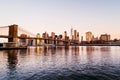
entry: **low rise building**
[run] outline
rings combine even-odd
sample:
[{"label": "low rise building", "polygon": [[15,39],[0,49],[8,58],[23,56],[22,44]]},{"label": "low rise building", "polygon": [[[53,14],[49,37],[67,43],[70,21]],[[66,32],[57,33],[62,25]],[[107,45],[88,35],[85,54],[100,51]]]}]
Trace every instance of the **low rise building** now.
[{"label": "low rise building", "polygon": [[101,34],[100,39],[100,40],[106,42],[110,41],[110,35],[106,34]]}]

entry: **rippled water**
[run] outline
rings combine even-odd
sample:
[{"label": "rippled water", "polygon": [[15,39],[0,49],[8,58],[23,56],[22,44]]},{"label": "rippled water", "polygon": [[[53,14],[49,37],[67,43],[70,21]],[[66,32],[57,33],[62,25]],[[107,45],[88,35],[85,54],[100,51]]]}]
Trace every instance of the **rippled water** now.
[{"label": "rippled water", "polygon": [[74,46],[67,49],[66,49],[63,47],[59,47],[55,48],[51,47],[31,47],[26,50],[12,50],[0,51],[0,80],[120,80],[120,47],[118,46],[80,46],[82,47],[76,46]]}]

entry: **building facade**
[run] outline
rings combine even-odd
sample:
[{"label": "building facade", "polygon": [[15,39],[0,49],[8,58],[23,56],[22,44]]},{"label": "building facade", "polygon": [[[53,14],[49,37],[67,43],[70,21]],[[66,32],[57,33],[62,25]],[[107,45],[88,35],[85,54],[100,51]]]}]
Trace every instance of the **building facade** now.
[{"label": "building facade", "polygon": [[90,42],[90,40],[91,42],[93,37],[92,33],[93,32],[86,32],[86,40],[89,44]]},{"label": "building facade", "polygon": [[55,32],[51,32],[51,38],[54,39],[55,37]]},{"label": "building facade", "polygon": [[101,41],[105,41],[106,42],[110,41],[110,35],[106,34],[101,34],[100,39]]}]

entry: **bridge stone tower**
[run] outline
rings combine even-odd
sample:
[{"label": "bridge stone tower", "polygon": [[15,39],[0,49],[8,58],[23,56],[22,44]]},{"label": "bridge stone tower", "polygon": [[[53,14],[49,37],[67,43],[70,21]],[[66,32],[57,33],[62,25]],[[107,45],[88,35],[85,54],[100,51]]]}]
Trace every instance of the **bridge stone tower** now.
[{"label": "bridge stone tower", "polygon": [[18,25],[14,24],[12,25],[10,25],[9,28],[9,32],[8,36],[9,34],[8,42],[17,42],[18,40],[17,35],[18,37]]}]

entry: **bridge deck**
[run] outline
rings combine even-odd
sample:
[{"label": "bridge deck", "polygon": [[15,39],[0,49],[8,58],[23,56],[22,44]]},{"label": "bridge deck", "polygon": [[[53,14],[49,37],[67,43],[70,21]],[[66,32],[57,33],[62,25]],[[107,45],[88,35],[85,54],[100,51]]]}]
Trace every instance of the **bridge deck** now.
[{"label": "bridge deck", "polygon": [[[70,40],[61,40],[48,38],[43,38],[31,37],[26,37],[26,38],[18,36],[17,38],[22,39],[36,39],[45,40],[58,41],[64,42],[68,42]],[[0,38],[13,38],[5,35],[0,35]]]}]

